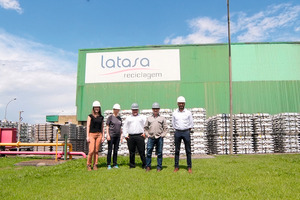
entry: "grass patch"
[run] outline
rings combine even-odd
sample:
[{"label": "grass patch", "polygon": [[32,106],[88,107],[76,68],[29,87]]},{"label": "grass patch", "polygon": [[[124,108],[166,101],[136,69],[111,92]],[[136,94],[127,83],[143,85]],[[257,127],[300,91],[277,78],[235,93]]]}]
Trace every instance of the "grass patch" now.
[{"label": "grass patch", "polygon": [[[128,157],[119,157],[120,169],[107,170],[105,166],[106,158],[99,158],[99,163],[102,163],[98,171],[87,172],[86,167],[86,159],[73,160],[60,165],[41,167],[36,167],[28,166],[24,167],[14,166],[18,162],[33,159],[31,158],[0,158],[0,199],[176,199],[294,199],[300,199],[300,154],[284,154],[280,155],[248,155],[218,156],[213,159],[193,159],[193,174],[188,174],[186,168],[182,167],[178,173],[173,173],[174,160],[170,158],[164,158],[163,164],[164,168],[159,174],[155,169],[147,173],[139,167],[130,170],[127,164],[129,161]],[[180,164],[186,166],[186,160],[181,160]],[[153,164],[157,163],[153,158]]]}]

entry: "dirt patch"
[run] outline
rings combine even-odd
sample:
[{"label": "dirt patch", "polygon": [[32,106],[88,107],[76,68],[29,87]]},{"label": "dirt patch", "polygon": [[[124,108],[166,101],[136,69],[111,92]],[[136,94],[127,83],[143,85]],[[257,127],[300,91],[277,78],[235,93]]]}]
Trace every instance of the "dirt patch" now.
[{"label": "dirt patch", "polygon": [[41,166],[51,166],[61,164],[67,162],[64,160],[60,160],[56,161],[51,159],[39,159],[37,160],[25,161],[15,164],[15,166],[38,166],[36,167]]}]

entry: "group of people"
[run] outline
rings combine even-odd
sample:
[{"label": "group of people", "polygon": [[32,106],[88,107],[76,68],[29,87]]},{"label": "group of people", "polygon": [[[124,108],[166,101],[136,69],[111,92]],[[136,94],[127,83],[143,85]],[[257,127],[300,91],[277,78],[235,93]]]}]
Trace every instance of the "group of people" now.
[{"label": "group of people", "polygon": [[[98,158],[98,153],[101,142],[104,142],[105,138],[104,131],[106,127],[106,138],[108,143],[107,164],[107,169],[118,168],[117,157],[119,144],[124,138],[126,138],[129,151],[130,161],[129,165],[131,169],[136,167],[135,159],[136,149],[138,150],[142,164],[142,168],[146,169],[146,173],[151,170],[152,153],[155,146],[157,157],[157,170],[159,173],[162,169],[163,153],[163,142],[168,130],[166,118],[160,115],[160,105],[156,101],[152,106],[152,115],[148,117],[139,114],[139,106],[136,102],[131,105],[132,114],[125,119],[124,123],[123,123],[119,113],[121,108],[119,104],[115,104],[113,107],[113,114],[109,115],[106,121],[106,126],[104,123],[104,118],[101,113],[101,106],[99,101],[94,101],[92,112],[87,119],[87,141],[89,144],[89,150],[87,162],[87,168],[90,172],[92,169],[92,161],[94,159],[93,170],[97,170]],[[175,144],[175,159],[174,172],[179,171],[179,160],[181,141],[184,141],[187,160],[187,171],[192,174],[191,143],[190,133],[193,126],[193,118],[191,112],[185,108],[186,99],[182,96],[181,96],[177,98],[178,108],[173,112],[172,119],[172,126],[175,130],[174,138]],[[145,153],[145,139],[148,138],[146,156]],[[113,163],[111,166],[111,160],[112,150],[113,152]]]}]

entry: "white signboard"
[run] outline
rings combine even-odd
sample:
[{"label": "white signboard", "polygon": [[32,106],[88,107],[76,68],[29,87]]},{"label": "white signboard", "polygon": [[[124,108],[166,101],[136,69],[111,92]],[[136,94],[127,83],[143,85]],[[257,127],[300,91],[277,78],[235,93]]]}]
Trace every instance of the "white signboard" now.
[{"label": "white signboard", "polygon": [[180,56],[179,49],[173,49],[169,50],[147,50],[133,51],[111,52],[86,53],[86,60],[85,83],[98,83],[121,82],[130,82],[153,81],[175,81],[180,80]]}]

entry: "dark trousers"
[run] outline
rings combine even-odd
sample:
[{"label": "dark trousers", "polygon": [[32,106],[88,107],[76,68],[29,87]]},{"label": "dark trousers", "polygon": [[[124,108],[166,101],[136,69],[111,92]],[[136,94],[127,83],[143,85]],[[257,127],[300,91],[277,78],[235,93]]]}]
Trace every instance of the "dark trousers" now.
[{"label": "dark trousers", "polygon": [[146,164],[145,153],[145,138],[140,134],[138,135],[129,135],[129,137],[127,141],[127,143],[130,155],[130,168],[134,168],[135,166],[135,151],[137,147],[142,163],[142,167],[145,168]]},{"label": "dark trousers", "polygon": [[154,148],[154,146],[156,146],[157,162],[157,169],[162,169],[162,162],[163,158],[162,154],[163,148],[163,138],[161,137],[159,138],[148,138],[147,146],[147,150],[146,165],[151,168],[152,153]]},{"label": "dark trousers", "polygon": [[116,166],[117,164],[117,158],[119,146],[120,141],[120,137],[118,136],[116,137],[111,137],[111,139],[112,140],[108,141],[108,148],[107,161],[107,165],[111,165],[111,160],[112,148],[113,150],[113,166]]},{"label": "dark trousers", "polygon": [[180,152],[181,140],[183,140],[184,141],[186,154],[187,160],[187,167],[190,168],[192,167],[191,154],[191,145],[190,132],[189,130],[183,131],[177,131],[176,129],[175,134],[175,168],[178,168],[179,166],[179,158]]}]

